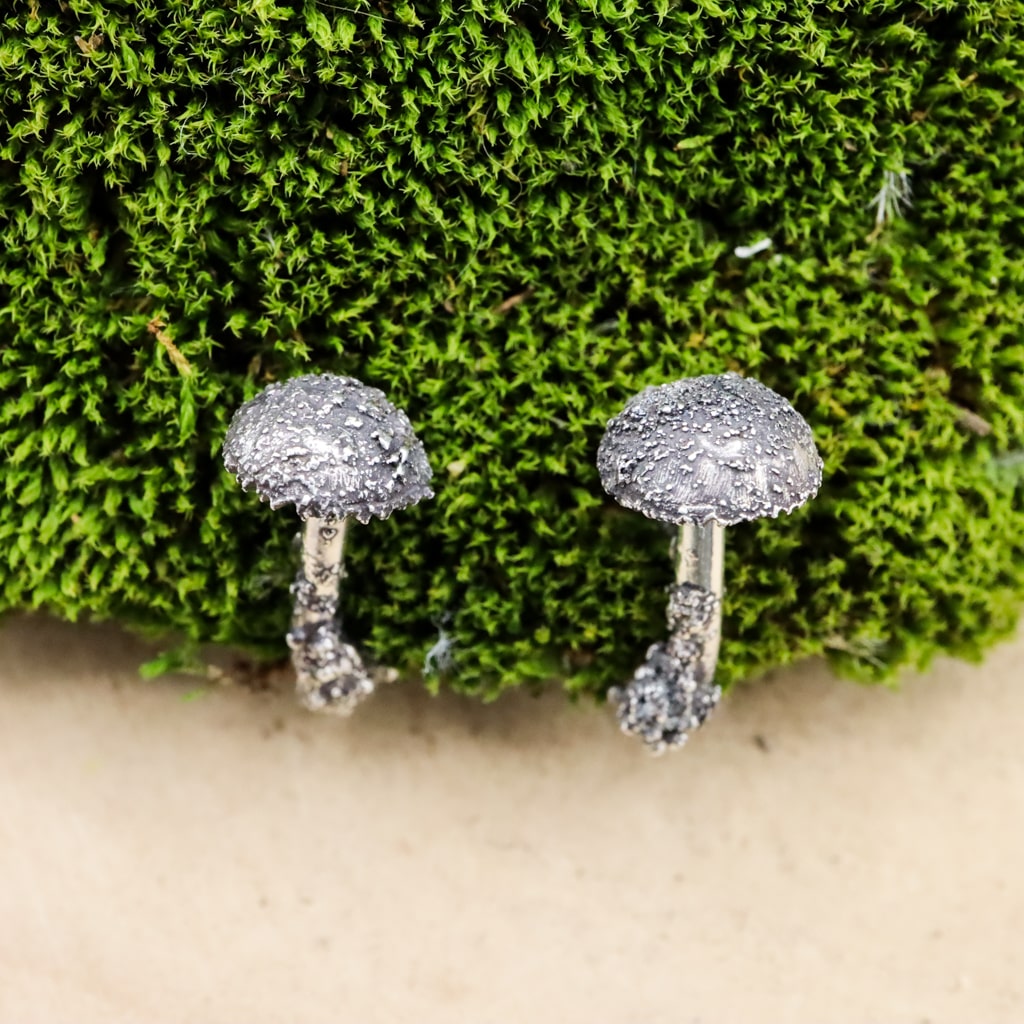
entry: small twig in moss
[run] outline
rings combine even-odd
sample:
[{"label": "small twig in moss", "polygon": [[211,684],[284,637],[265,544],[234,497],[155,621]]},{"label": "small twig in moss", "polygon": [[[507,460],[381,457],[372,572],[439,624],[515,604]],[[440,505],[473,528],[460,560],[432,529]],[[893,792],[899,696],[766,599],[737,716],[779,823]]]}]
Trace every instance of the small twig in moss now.
[{"label": "small twig in moss", "polygon": [[193,374],[193,369],[186,358],[177,347],[169,335],[163,329],[168,325],[159,318],[153,318],[147,325],[147,329],[166,350],[172,362],[182,376],[186,378],[191,378]]},{"label": "small twig in moss", "polygon": [[986,420],[978,414],[966,408],[959,406],[955,406],[956,412],[956,421],[959,425],[972,432],[980,436],[988,436],[992,431],[992,425]]},{"label": "small twig in moss", "polygon": [[823,645],[825,649],[838,651],[867,662],[879,670],[884,670],[888,665],[877,655],[883,654],[886,646],[885,640],[866,637],[848,639],[837,634],[824,638]]},{"label": "small twig in moss", "polygon": [[494,307],[492,311],[496,313],[503,314],[508,312],[531,295],[535,289],[532,286],[525,289],[521,292],[509,297]]}]

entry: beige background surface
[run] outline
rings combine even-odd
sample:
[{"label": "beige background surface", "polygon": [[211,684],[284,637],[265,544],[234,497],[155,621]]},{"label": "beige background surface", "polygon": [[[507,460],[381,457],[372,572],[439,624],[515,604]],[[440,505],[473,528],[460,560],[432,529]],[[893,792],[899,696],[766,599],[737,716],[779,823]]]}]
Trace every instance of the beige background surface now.
[{"label": "beige background surface", "polygon": [[688,1022],[1024,1022],[1024,641],[1002,646],[980,667],[944,661],[926,678],[908,678],[901,692],[859,688],[811,663],[732,693],[710,724],[678,755],[651,760],[598,707],[513,695],[489,707],[394,686],[382,692],[351,721],[318,719],[294,707],[287,693],[220,687],[195,697],[195,680],[140,682],[134,669],[150,650],[117,631],[27,619],[0,626],[0,1023],[121,1022],[519,1022],[677,1024]]}]

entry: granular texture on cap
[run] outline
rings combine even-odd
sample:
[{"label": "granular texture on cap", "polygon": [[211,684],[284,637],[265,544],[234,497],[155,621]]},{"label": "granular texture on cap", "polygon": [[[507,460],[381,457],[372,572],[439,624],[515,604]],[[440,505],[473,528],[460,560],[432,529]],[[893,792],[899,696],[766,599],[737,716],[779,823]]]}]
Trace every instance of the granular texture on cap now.
[{"label": "granular texture on cap", "polygon": [[689,378],[647,388],[629,401],[621,413],[610,421],[598,452],[597,463],[605,489],[621,504],[659,521],[731,524],[792,511],[816,493],[821,483],[822,465],[808,424],[787,400],[759,382],[732,373]]},{"label": "granular texture on cap", "polygon": [[246,490],[253,489],[274,508],[293,503],[301,518],[340,519],[351,516],[366,524],[371,517],[387,518],[392,512],[433,496],[429,485],[431,470],[422,444],[416,437],[408,417],[388,401],[381,391],[352,378],[328,374],[299,376],[278,384],[272,384],[236,412],[228,429],[223,449],[224,463]]}]

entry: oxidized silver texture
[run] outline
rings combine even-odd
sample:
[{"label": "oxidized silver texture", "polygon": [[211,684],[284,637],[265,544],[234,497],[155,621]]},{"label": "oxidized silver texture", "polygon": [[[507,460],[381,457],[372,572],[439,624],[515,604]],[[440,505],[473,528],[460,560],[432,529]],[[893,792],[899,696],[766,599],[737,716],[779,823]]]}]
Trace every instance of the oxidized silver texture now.
[{"label": "oxidized silver texture", "polygon": [[303,684],[297,689],[303,704],[311,711],[330,711],[336,714],[347,715],[374,690],[374,685],[356,648],[342,639],[336,624],[331,621],[322,621],[314,624],[293,628],[287,635],[287,641],[293,652],[293,660]]},{"label": "oxidized silver texture", "polygon": [[731,373],[687,378],[646,389],[629,401],[621,413],[610,421],[598,452],[597,463],[604,488],[621,504],[656,520],[672,523],[714,521],[726,525],[791,511],[816,493],[821,484],[822,466],[809,425],[787,400],[759,382]]},{"label": "oxidized silver texture", "polygon": [[648,649],[645,661],[625,686],[610,688],[608,696],[617,705],[616,714],[622,732],[639,737],[655,755],[684,745],[690,732],[699,727],[716,707],[722,690],[709,679],[703,679],[700,666],[702,649],[712,623],[720,613],[720,599],[712,593],[688,582],[671,587],[667,616],[670,635],[668,642],[655,644]]},{"label": "oxidized silver texture", "polygon": [[387,518],[392,512],[434,495],[429,485],[431,470],[422,444],[415,435],[409,419],[378,390],[349,377],[315,373],[272,384],[236,411],[222,447],[225,465],[238,479],[244,490],[253,489],[275,509],[293,502],[300,517],[339,520],[352,516],[365,525],[372,517]]},{"label": "oxidized silver texture", "polygon": [[292,502],[303,521],[303,562],[292,587],[294,603],[291,629],[287,635],[301,701],[310,709],[346,715],[375,688],[357,649],[343,638],[337,616],[345,527],[350,516],[366,524],[373,515],[381,518],[433,495],[429,485],[431,473],[424,449],[405,414],[392,405],[382,392],[351,378],[324,374],[300,376],[268,387],[234,414],[223,448],[224,463],[245,489],[252,488],[275,509]]},{"label": "oxidized silver texture", "polygon": [[294,601],[292,623],[287,639],[296,673],[296,690],[303,704],[310,710],[346,715],[374,691],[374,684],[357,649],[344,639],[337,616],[344,535],[344,522],[308,519],[303,532],[303,561],[291,589]]}]

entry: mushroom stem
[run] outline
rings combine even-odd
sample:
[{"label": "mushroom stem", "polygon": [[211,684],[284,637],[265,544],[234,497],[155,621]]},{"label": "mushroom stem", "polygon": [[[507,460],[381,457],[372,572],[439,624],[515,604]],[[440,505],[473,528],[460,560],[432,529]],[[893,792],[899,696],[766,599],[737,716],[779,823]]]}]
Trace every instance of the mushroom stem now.
[{"label": "mushroom stem", "polygon": [[302,576],[311,584],[295,603],[293,622],[294,626],[305,626],[326,618],[333,619],[336,613],[340,590],[340,583],[343,573],[343,553],[349,519],[333,520],[310,518],[305,521],[303,536],[302,559]]},{"label": "mushroom stem", "polygon": [[699,664],[700,671],[695,673],[698,681],[710,684],[714,678],[721,638],[721,599],[723,592],[724,560],[724,527],[713,521],[703,525],[687,522],[680,523],[675,549],[676,587],[688,584],[711,594],[715,598],[713,614],[702,630]]},{"label": "mushroom stem", "polygon": [[721,689],[713,683],[720,641],[724,556],[724,529],[714,521],[706,525],[682,523],[674,544],[676,582],[669,590],[667,617],[669,639],[648,648],[646,659],[626,685],[609,689],[609,696],[617,705],[617,716],[623,732],[639,736],[653,753],[659,754],[685,743],[690,732],[702,725],[720,701]]},{"label": "mushroom stem", "polygon": [[296,689],[304,704],[312,710],[328,710],[340,714],[349,714],[359,702],[373,691],[373,684],[356,649],[341,638],[336,618],[343,567],[343,551],[348,519],[320,519],[306,518],[303,534],[302,564],[292,588],[294,599],[292,626],[287,638],[296,674]]}]

